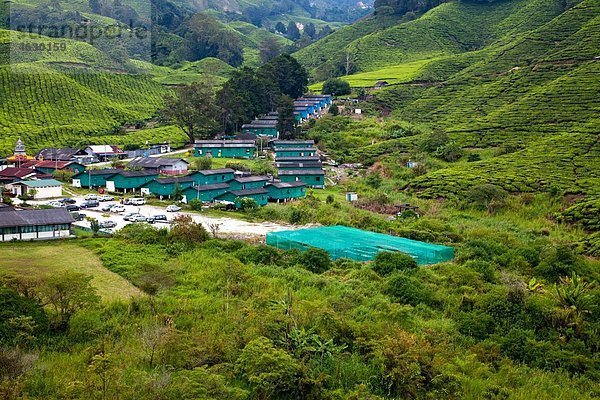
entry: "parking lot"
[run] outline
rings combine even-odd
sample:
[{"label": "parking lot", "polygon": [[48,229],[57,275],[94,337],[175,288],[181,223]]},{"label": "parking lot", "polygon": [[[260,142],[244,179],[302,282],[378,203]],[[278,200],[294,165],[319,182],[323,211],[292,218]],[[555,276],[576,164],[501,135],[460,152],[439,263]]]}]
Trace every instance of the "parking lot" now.
[{"label": "parking lot", "polygon": [[[210,231],[210,226],[215,224],[219,226],[219,233],[230,236],[241,237],[265,237],[267,233],[277,231],[296,229],[300,228],[294,226],[269,222],[252,223],[231,218],[219,218],[211,217],[194,213],[182,212],[169,213],[165,210],[169,204],[166,204],[162,207],[147,205],[123,205],[126,211],[122,213],[114,213],[100,210],[104,207],[121,204],[117,201],[111,201],[107,202],[100,202],[99,207],[84,209],[78,212],[88,217],[95,218],[100,222],[113,221],[117,226],[110,230],[114,232],[133,222],[123,220],[124,216],[130,213],[138,213],[146,217],[151,217],[157,215],[166,215],[168,223],[160,222],[152,225],[158,227],[169,227],[169,222],[179,215],[190,215],[194,221],[203,225],[206,229]],[[75,201],[77,206],[83,204],[86,200],[83,196],[71,197]],[[74,223],[77,226],[90,228],[90,222],[85,220]],[[38,202],[38,204],[46,204],[49,202]]]}]

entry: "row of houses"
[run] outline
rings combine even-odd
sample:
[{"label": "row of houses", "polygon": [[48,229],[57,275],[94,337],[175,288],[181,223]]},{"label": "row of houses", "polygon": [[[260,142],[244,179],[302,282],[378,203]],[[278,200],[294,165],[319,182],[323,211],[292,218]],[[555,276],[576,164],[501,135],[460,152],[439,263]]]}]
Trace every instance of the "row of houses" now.
[{"label": "row of houses", "polygon": [[183,196],[183,201],[188,202],[195,199],[207,203],[219,200],[233,203],[240,207],[242,198],[248,197],[253,199],[260,205],[266,205],[269,201],[284,202],[305,197],[307,185],[304,181],[278,182],[267,176],[245,176],[229,168],[211,170],[197,171],[184,176],[172,177],[165,177],[156,172],[150,171],[131,171],[111,169],[89,170],[73,177],[72,186],[86,188],[105,188],[108,192],[132,193],[136,192],[145,195],[151,195],[161,198],[170,198],[178,194]]},{"label": "row of houses", "polygon": [[[301,123],[311,118],[318,118],[332,103],[332,97],[329,95],[306,95],[294,101],[294,115],[297,123]],[[280,133],[278,127],[278,121],[279,117],[277,112],[272,112],[257,118],[253,122],[242,125],[242,137],[256,137],[279,138]]]},{"label": "row of houses", "polygon": [[286,141],[278,140],[271,142],[271,147],[275,155],[275,163],[278,171],[278,175],[282,182],[305,182],[308,186],[316,188],[325,188],[325,171],[321,160],[319,156],[313,140],[308,140]]}]

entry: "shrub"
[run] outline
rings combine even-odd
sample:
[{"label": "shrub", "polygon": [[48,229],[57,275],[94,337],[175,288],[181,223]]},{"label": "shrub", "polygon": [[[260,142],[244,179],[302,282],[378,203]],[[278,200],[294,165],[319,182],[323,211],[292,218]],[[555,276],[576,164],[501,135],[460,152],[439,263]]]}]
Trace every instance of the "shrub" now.
[{"label": "shrub", "polygon": [[234,256],[242,262],[246,264],[251,263],[258,265],[279,265],[282,258],[281,252],[271,246],[262,245],[258,246],[247,246],[235,252]]},{"label": "shrub", "polygon": [[300,254],[298,261],[302,265],[312,272],[319,274],[327,271],[332,268],[333,264],[330,258],[328,253],[324,250],[316,248],[310,248],[304,252]]},{"label": "shrub", "polygon": [[436,152],[439,148],[444,146],[450,142],[450,140],[446,132],[442,130],[436,130],[427,136],[427,137],[421,144],[421,150],[426,151],[424,152],[432,153]]},{"label": "shrub", "polygon": [[546,253],[537,267],[535,267],[535,271],[538,275],[543,277],[550,281],[555,282],[561,277],[566,276],[570,276],[573,272],[580,273],[584,267],[585,261],[575,254],[572,248],[569,245],[563,244],[549,247],[546,251]]},{"label": "shrub", "polygon": [[448,162],[455,162],[459,160],[464,154],[464,150],[460,146],[454,142],[451,142],[447,144],[438,148],[435,153],[435,156],[444,160]]},{"label": "shrub", "polygon": [[410,256],[404,253],[398,252],[379,252],[376,256],[373,265],[373,269],[379,276],[387,276],[396,271],[402,271],[414,269],[418,268],[416,261]]},{"label": "shrub", "polygon": [[386,286],[386,293],[395,300],[404,304],[409,304],[415,306],[421,303],[427,303],[431,300],[431,295],[419,280],[403,272],[397,272],[391,276]]},{"label": "shrub", "polygon": [[474,162],[481,161],[481,155],[478,153],[470,153],[467,158],[467,161],[470,162]]},{"label": "shrub", "polygon": [[508,194],[506,191],[498,186],[491,184],[483,184],[481,185],[477,185],[470,188],[466,195],[466,199],[469,205],[472,205],[481,210],[485,210],[490,213],[504,207]]},{"label": "shrub", "polygon": [[459,332],[463,334],[482,341],[494,332],[494,319],[489,315],[478,310],[468,313],[462,312],[455,316],[455,320],[457,324]]},{"label": "shrub", "polygon": [[210,237],[208,231],[199,223],[194,222],[191,216],[186,215],[182,215],[176,217],[173,221],[172,228],[169,233],[169,237],[172,241],[192,244],[201,243],[207,241]]},{"label": "shrub", "polygon": [[258,203],[253,199],[251,198],[245,197],[240,200],[240,202],[241,210],[245,212],[245,211],[249,211],[258,209],[259,207]]},{"label": "shrub", "polygon": [[194,159],[193,163],[193,167],[194,169],[199,171],[204,170],[210,170],[212,167],[212,158],[210,157],[199,157]]},{"label": "shrub", "polygon": [[197,199],[194,199],[190,201],[189,200],[188,204],[192,210],[197,211],[201,211],[202,209],[202,201],[201,201]]},{"label": "shrub", "polygon": [[333,78],[324,82],[323,87],[322,94],[329,94],[338,96],[347,95],[351,93],[351,88],[349,83],[339,78]]}]

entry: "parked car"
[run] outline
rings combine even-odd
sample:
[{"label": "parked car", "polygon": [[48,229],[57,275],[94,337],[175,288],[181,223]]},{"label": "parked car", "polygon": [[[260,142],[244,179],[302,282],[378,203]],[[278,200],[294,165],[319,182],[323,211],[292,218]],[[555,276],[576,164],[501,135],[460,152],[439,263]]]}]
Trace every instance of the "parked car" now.
[{"label": "parked car", "polygon": [[46,204],[46,205],[51,207],[58,208],[64,207],[64,205],[58,201],[51,201],[47,203]]},{"label": "parked car", "polygon": [[141,214],[137,213],[129,213],[125,215],[124,215],[123,219],[126,221],[134,222],[133,219],[139,216],[141,216]]},{"label": "parked car", "polygon": [[80,213],[76,212],[72,212],[71,214],[74,220],[77,221],[83,221],[85,218],[85,214]]},{"label": "parked car", "polygon": [[76,204],[76,200],[75,200],[71,198],[64,198],[59,200],[57,200],[61,203],[65,205],[71,205]]},{"label": "parked car", "polygon": [[146,200],[143,198],[132,198],[130,199],[128,204],[133,205],[141,206],[146,204]]},{"label": "parked car", "polygon": [[103,229],[99,229],[98,233],[103,235],[107,235],[109,236],[114,234],[113,230],[108,228],[101,228]]},{"label": "parked car", "polygon": [[112,206],[111,206],[109,211],[113,213],[122,213],[126,211],[126,209],[124,206],[120,205],[114,205]]},{"label": "parked car", "polygon": [[110,212],[114,205],[103,205],[100,209],[101,211],[106,212]]},{"label": "parked car", "polygon": [[87,208],[92,208],[99,207],[100,203],[96,200],[88,200],[86,201],[80,205],[80,208],[84,209]]},{"label": "parked car", "polygon": [[168,223],[168,220],[166,215],[155,215],[147,218],[147,222],[152,224],[157,223]]},{"label": "parked car", "polygon": [[176,205],[169,205],[166,209],[167,212],[177,212],[181,211],[182,208]]},{"label": "parked car", "polygon": [[84,198],[86,201],[90,201],[92,200],[97,201],[98,199],[98,195],[96,194],[89,194],[84,197]]},{"label": "parked car", "polygon": [[75,212],[80,210],[80,207],[76,205],[70,204],[65,207],[67,211],[71,212]]},{"label": "parked car", "polygon": [[130,219],[130,221],[135,223],[142,222],[147,222],[147,218],[142,215],[138,215],[140,214],[133,216]]},{"label": "parked car", "polygon": [[100,228],[103,229],[108,229],[117,227],[117,224],[113,221],[107,220],[109,221],[104,221],[99,223]]},{"label": "parked car", "polygon": [[100,195],[97,200],[101,202],[106,202],[113,201],[116,199],[112,196],[108,195]]}]

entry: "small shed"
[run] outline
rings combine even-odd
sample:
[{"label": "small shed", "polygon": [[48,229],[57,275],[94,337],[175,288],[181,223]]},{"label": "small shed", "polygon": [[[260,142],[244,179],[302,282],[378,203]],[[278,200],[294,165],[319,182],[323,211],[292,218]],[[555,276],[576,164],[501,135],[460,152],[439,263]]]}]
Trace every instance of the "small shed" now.
[{"label": "small shed", "polygon": [[303,182],[309,187],[325,189],[325,171],[322,169],[308,169],[304,170],[279,170],[279,177],[282,182]]},{"label": "small shed", "polygon": [[193,200],[197,200],[201,201],[205,203],[213,202],[219,196],[223,195],[229,191],[230,185],[226,183],[218,183],[216,184],[204,185],[200,185],[192,186],[187,188],[183,191],[184,197],[184,202],[188,203]]},{"label": "small shed", "polygon": [[258,137],[264,137],[275,138],[279,137],[278,124],[277,119],[268,118],[266,119],[259,119],[255,120],[248,124],[244,124],[242,127],[242,133],[246,135],[254,135]]},{"label": "small shed", "polygon": [[192,173],[187,176],[190,177],[194,180],[194,185],[206,185],[220,183],[226,183],[232,181],[235,177],[235,170],[228,168],[224,168],[222,169],[218,169],[197,171]]},{"label": "small shed", "polygon": [[79,173],[73,176],[72,181],[72,186],[78,188],[101,188],[106,187],[106,183],[107,179],[122,171],[118,169],[90,169]]},{"label": "small shed", "polygon": [[274,201],[278,203],[302,198],[306,196],[306,184],[303,182],[272,182],[267,185],[268,194],[269,200]]},{"label": "small shed", "polygon": [[322,169],[323,165],[321,161],[309,161],[307,162],[276,162],[276,166],[278,170],[289,170],[310,169]]},{"label": "small shed", "polygon": [[142,194],[149,195],[153,195],[159,197],[169,197],[169,198],[175,194],[178,188],[182,191],[190,187],[195,183],[192,177],[170,177],[168,178],[158,178],[151,181],[142,186],[141,190]]},{"label": "small shed", "polygon": [[259,188],[257,189],[251,189],[235,191],[230,191],[218,197],[217,200],[227,201],[235,204],[236,208],[241,208],[242,204],[242,199],[247,198],[253,199],[259,206],[264,206],[268,204],[268,190],[264,188]]},{"label": "small shed", "polygon": [[107,179],[106,184],[106,189],[110,192],[121,192],[126,193],[131,192],[135,192],[142,188],[145,184],[159,177],[156,172],[148,171],[121,171]]}]

